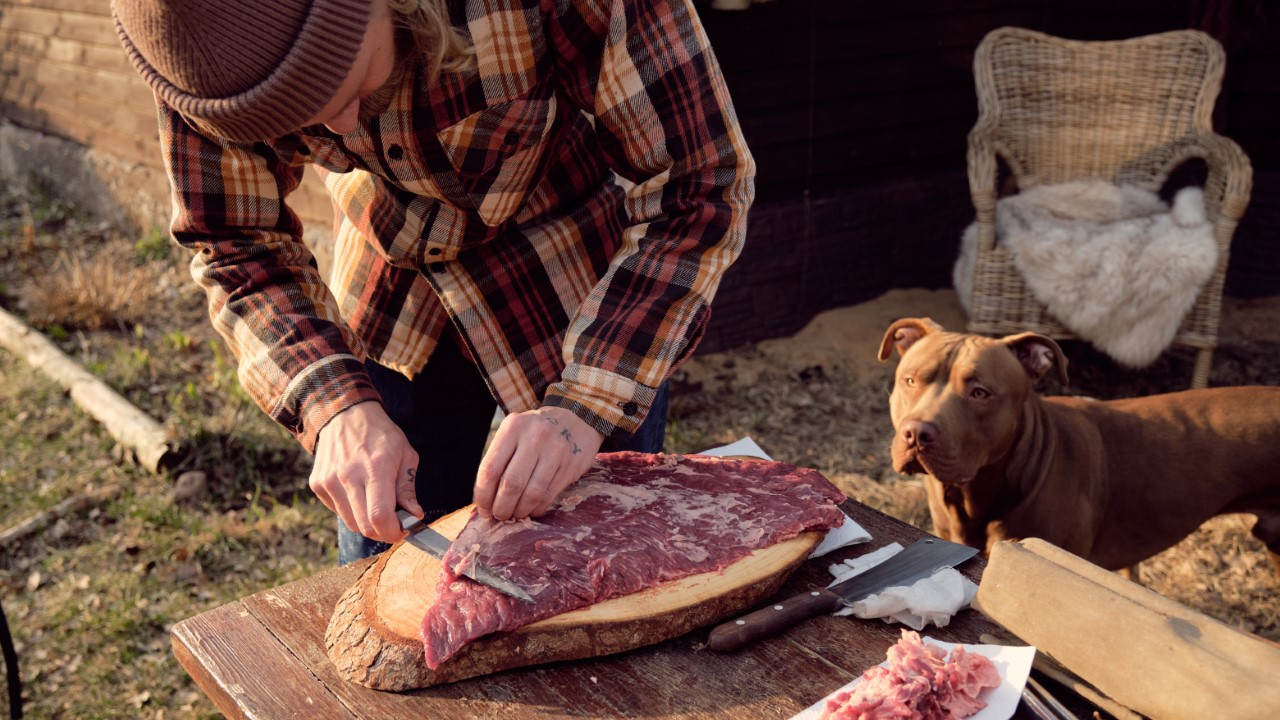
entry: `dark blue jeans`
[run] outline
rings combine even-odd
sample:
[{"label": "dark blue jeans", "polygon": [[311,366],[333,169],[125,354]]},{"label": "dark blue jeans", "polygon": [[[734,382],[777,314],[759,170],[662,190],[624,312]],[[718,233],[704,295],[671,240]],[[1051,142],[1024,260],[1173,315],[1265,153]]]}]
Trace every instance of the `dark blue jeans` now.
[{"label": "dark blue jeans", "polygon": [[[451,335],[445,334],[425,369],[411,381],[399,373],[371,361],[366,361],[366,367],[390,417],[402,430],[420,457],[416,480],[417,498],[429,522],[471,503],[475,479],[497,406],[477,367],[463,355]],[[660,452],[663,447],[668,409],[667,386],[665,382],[659,389],[649,414],[636,433],[620,441],[607,438],[600,451],[634,450],[641,452]],[[350,529],[338,519],[339,563],[343,565],[384,551],[388,544],[369,539]]]}]

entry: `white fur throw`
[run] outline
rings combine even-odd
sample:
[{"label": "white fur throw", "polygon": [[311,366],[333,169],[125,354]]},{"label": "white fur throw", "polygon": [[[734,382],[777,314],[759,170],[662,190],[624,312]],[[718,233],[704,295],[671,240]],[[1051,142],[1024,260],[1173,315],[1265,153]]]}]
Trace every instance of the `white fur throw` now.
[{"label": "white fur throw", "polygon": [[[1068,329],[1124,365],[1137,368],[1151,364],[1170,344],[1182,320],[1216,267],[1217,251],[1211,224],[1207,221],[1201,188],[1187,187],[1176,194],[1172,211],[1152,192],[1130,186],[1118,186],[1102,181],[1082,181],[1034,188],[997,201],[996,240],[1009,248],[1030,292]],[[977,230],[974,223],[963,232],[960,255],[953,269],[953,282],[967,313],[970,309]]]}]

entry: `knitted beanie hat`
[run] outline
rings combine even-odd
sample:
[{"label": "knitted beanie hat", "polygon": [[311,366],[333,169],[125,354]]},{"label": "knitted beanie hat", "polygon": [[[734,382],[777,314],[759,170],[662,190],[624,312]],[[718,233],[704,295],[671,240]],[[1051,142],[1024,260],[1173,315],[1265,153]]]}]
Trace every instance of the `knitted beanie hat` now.
[{"label": "knitted beanie hat", "polygon": [[115,28],[131,62],[161,100],[205,130],[231,140],[246,142],[269,140],[297,130],[331,101],[354,63],[369,22],[372,0],[111,0]]}]

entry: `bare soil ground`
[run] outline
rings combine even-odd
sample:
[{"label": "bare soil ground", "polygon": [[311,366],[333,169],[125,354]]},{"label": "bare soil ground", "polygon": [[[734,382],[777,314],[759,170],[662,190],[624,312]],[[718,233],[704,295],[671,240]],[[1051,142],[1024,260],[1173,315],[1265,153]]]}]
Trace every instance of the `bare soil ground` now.
[{"label": "bare soil ground", "polygon": [[[750,435],[773,457],[819,469],[852,497],[927,530],[931,527],[922,480],[894,473],[888,451],[892,433],[887,402],[895,359],[882,364],[875,359],[885,328],[900,317],[931,317],[949,329],[963,329],[965,318],[952,290],[895,290],[869,302],[820,314],[795,336],[695,358],[682,369],[672,412],[674,435],[691,450]],[[1141,564],[1140,577],[1145,586],[1243,630],[1274,640],[1280,639],[1280,586],[1261,543],[1251,536],[1252,515],[1228,515],[1211,520],[1177,546]],[[1210,385],[1280,385],[1280,298],[1245,300],[1226,298],[1220,348],[1215,352]],[[1120,367],[1082,342],[1069,342],[1064,344],[1072,377],[1066,389],[1051,381],[1041,390],[1051,394],[1083,394],[1104,400],[1185,389],[1189,384],[1195,354],[1175,348],[1149,368],[1137,371]]]},{"label": "bare soil ground", "polygon": [[[118,497],[3,548],[0,558],[0,597],[18,646],[29,717],[216,718],[216,711],[173,658],[167,634],[173,623],[241,597],[332,568],[336,563],[334,518],[306,489],[310,458],[249,401],[235,380],[234,363],[209,328],[202,295],[188,279],[185,253],[169,247],[161,234],[126,239],[76,216],[75,209],[32,193],[0,199],[0,306],[35,325],[63,349],[180,437],[190,451],[183,465],[160,477],[125,462],[108,434],[69,401],[62,389],[2,350],[0,360],[0,532],[68,498],[116,483],[124,489]],[[690,453],[750,435],[776,458],[819,469],[853,497],[924,528],[929,524],[921,481],[893,473],[887,453],[891,432],[886,405],[892,366],[873,359],[884,328],[897,317],[927,315],[954,329],[964,324],[950,291],[905,290],[819,316],[795,336],[692,359],[677,375],[666,450]],[[1238,516],[1213,520],[1177,547],[1142,565],[1145,585],[1242,629],[1280,640],[1280,595],[1261,548],[1247,532],[1249,518]],[[1280,299],[1227,303],[1223,345],[1215,357],[1212,384],[1280,384]],[[1084,347],[1067,347],[1074,373],[1071,390],[1107,398],[1181,388],[1190,378],[1191,356],[1173,353],[1143,373],[1120,370]]]}]

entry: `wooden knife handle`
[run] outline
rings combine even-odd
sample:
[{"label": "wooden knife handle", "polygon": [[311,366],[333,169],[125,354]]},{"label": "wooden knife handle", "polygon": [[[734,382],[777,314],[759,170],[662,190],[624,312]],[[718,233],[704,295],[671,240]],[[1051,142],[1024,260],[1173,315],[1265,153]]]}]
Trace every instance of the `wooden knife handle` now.
[{"label": "wooden knife handle", "polygon": [[819,589],[796,596],[753,612],[733,621],[726,622],[713,629],[709,637],[708,646],[716,652],[730,652],[738,650],[753,641],[774,635],[804,620],[820,614],[830,614],[839,609],[843,602],[840,596],[826,589]]}]

